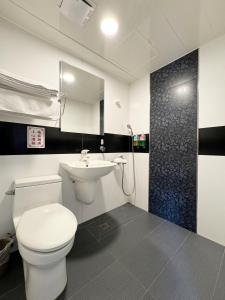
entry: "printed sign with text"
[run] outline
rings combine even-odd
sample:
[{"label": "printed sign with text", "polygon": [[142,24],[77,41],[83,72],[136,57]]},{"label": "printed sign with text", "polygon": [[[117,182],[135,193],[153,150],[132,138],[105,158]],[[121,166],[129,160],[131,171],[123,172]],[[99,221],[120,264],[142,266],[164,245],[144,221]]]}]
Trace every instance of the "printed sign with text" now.
[{"label": "printed sign with text", "polygon": [[28,126],[27,129],[27,148],[45,148],[45,128],[30,126]]}]

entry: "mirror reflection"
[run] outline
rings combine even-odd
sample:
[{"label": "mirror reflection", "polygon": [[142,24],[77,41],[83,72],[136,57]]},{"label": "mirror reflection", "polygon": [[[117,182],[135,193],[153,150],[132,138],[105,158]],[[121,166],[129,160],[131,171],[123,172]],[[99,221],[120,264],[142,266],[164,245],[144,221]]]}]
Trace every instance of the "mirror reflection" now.
[{"label": "mirror reflection", "polygon": [[104,134],[104,80],[94,75],[68,64],[64,62],[60,62],[60,83],[61,93],[63,94],[61,120],[61,131],[92,134]]}]

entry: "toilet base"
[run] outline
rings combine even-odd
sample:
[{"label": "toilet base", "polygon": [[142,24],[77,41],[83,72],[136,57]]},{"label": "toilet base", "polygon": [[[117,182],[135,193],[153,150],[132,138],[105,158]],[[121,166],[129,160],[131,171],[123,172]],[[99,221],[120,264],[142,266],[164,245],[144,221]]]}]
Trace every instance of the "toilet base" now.
[{"label": "toilet base", "polygon": [[68,242],[68,244],[61,248],[52,252],[37,252],[33,250],[29,249],[25,247],[18,241],[18,248],[23,260],[25,283],[26,294],[27,300],[55,300],[63,291],[65,287],[67,282],[66,263],[66,256],[70,251],[73,245],[74,237]]},{"label": "toilet base", "polygon": [[57,298],[63,291],[65,287],[67,282],[66,263],[66,257],[61,260],[56,262],[49,265],[41,265],[43,266],[32,265],[24,260],[23,261],[25,284],[26,294],[27,300],[53,300]]}]

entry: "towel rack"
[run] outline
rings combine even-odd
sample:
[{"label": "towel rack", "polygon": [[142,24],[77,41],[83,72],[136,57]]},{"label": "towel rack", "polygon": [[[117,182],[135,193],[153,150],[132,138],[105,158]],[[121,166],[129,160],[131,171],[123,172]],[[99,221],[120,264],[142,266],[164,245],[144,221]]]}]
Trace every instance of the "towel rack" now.
[{"label": "towel rack", "polygon": [[4,72],[0,72],[0,88],[6,89],[23,93],[30,95],[36,96],[51,100],[53,98],[58,98],[58,91],[56,90],[47,88],[41,85],[35,84],[30,82],[24,81],[18,78],[10,76]]}]

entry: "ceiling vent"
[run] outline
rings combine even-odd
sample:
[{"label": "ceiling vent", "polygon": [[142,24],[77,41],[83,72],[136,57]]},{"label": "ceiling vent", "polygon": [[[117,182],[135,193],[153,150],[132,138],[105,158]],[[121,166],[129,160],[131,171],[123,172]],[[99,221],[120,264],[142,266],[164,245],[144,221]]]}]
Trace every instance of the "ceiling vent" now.
[{"label": "ceiling vent", "polygon": [[58,5],[61,12],[67,18],[74,23],[81,25],[79,26],[84,26],[89,20],[93,13],[96,7],[96,4],[91,0],[59,0],[59,4]]}]

